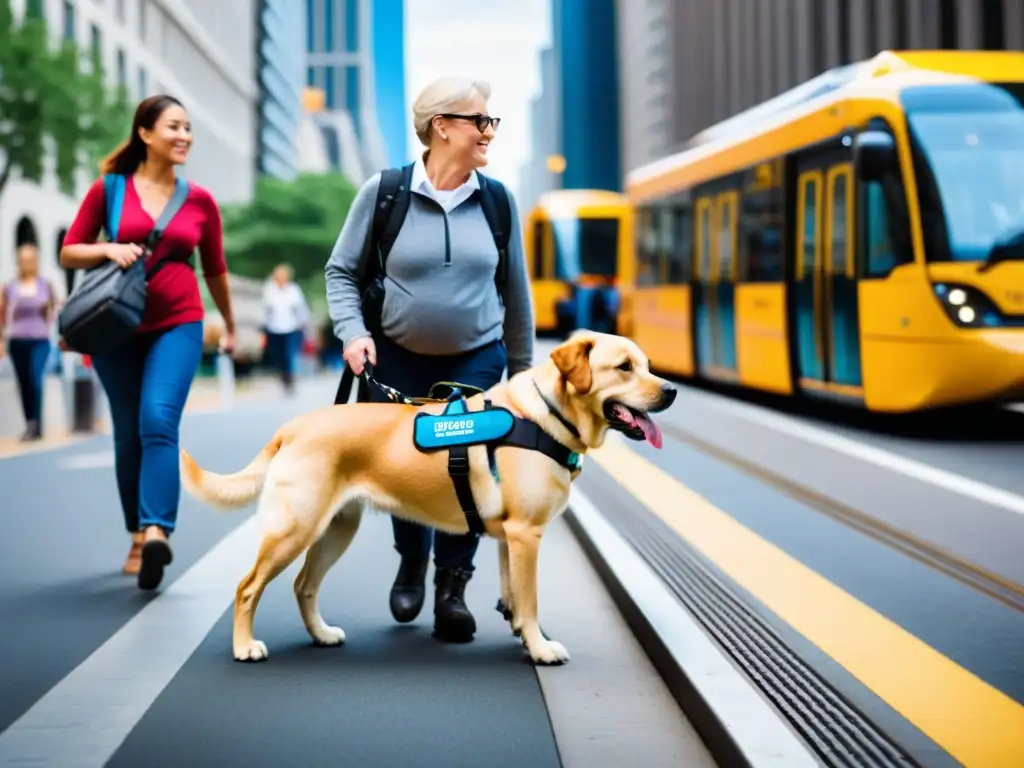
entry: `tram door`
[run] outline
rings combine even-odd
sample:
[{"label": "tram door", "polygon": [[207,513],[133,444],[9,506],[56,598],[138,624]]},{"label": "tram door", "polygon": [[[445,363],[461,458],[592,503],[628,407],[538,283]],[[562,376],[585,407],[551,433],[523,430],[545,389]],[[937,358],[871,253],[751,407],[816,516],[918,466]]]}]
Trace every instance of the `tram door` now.
[{"label": "tram door", "polygon": [[737,192],[728,190],[713,197],[700,198],[697,203],[697,276],[698,294],[696,298],[695,315],[697,329],[698,361],[701,372],[711,377],[722,379],[735,379],[737,366],[735,291],[737,271]]},{"label": "tram door", "polygon": [[797,367],[801,388],[808,392],[830,392],[838,395],[858,397],[862,395],[859,328],[859,313],[855,256],[856,230],[854,219],[855,184],[851,164],[844,162],[805,170],[798,177],[795,286],[793,292],[797,350]]}]

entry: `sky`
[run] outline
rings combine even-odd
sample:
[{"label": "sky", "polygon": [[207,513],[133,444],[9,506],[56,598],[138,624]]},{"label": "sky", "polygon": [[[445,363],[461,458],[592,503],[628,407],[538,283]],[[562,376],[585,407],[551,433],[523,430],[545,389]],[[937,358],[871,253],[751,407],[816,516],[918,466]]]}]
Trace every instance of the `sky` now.
[{"label": "sky", "polygon": [[406,0],[406,100],[409,106],[409,148],[412,160],[422,148],[411,126],[411,105],[422,88],[436,78],[453,75],[485,80],[492,85],[489,113],[502,119],[498,133],[489,150],[489,163],[483,172],[503,182],[518,197],[520,168],[531,154],[528,103],[540,90],[539,50],[550,42],[550,0]]}]

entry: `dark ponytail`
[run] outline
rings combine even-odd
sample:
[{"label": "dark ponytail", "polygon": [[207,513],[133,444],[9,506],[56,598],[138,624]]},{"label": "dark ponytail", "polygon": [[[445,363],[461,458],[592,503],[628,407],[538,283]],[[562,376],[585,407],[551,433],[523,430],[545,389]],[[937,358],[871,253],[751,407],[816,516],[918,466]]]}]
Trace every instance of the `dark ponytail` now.
[{"label": "dark ponytail", "polygon": [[128,175],[134,173],[137,168],[147,158],[147,147],[140,135],[140,129],[152,130],[160,116],[168,107],[175,105],[183,107],[180,101],[170,95],[158,94],[145,99],[137,106],[132,123],[130,137],[100,162],[99,169],[102,174],[111,174]]}]

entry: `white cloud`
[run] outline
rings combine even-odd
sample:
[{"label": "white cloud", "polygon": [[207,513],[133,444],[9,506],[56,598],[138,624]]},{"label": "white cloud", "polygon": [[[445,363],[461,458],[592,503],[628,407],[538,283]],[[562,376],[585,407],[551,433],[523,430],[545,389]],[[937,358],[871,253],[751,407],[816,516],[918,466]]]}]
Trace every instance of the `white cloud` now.
[{"label": "white cloud", "polygon": [[[503,120],[489,155],[490,160],[485,172],[509,186],[514,194],[518,194],[519,169],[531,152],[528,103],[540,88],[539,50],[550,41],[550,0],[406,0],[406,89],[411,115],[411,103],[422,88],[434,78],[452,75],[464,75],[489,81],[493,89],[488,111]],[[421,147],[412,130],[410,121],[410,152],[414,158]]]}]

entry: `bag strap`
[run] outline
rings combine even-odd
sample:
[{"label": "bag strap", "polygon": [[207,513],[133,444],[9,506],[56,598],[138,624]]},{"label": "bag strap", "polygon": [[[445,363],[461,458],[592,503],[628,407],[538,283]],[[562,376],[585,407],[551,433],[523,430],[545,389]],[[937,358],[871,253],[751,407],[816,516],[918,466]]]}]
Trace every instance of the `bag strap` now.
[{"label": "bag strap", "polygon": [[[170,199],[157,220],[146,241],[146,247],[149,253],[154,253],[166,228],[175,215],[182,209],[189,195],[190,189],[188,182],[180,177],[176,177],[174,190]],[[191,253],[181,255],[169,254],[147,269],[147,279],[151,278],[160,269],[171,261],[186,261],[191,257]]]},{"label": "bag strap", "polygon": [[495,274],[495,280],[500,293],[505,284],[507,275],[507,251],[511,229],[511,213],[509,199],[504,185],[497,181],[478,173],[481,184],[480,195],[481,207],[492,233],[498,253],[498,263]]}]

